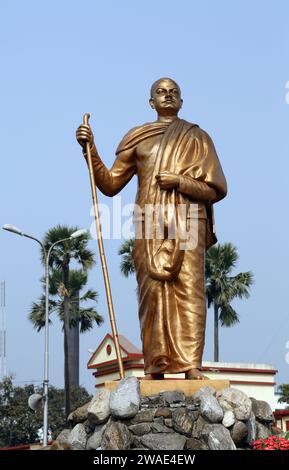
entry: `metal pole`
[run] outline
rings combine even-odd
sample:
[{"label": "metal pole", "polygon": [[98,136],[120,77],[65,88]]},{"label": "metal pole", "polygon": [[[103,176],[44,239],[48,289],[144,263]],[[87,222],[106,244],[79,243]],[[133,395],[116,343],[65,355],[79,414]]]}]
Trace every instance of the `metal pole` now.
[{"label": "metal pole", "polygon": [[47,252],[42,242],[30,234],[22,233],[22,236],[34,240],[39,243],[43,251],[45,262],[45,329],[44,336],[45,334],[44,357],[44,369],[43,392],[43,447],[48,445],[48,399],[49,377],[49,264],[49,257],[51,246],[48,252]]},{"label": "metal pole", "polygon": [[45,260],[45,336],[44,371],[43,394],[44,407],[43,410],[43,447],[48,446],[48,402],[49,380],[49,260],[51,252],[57,244],[70,239],[71,238],[66,238],[57,241],[52,244],[47,252],[42,244]]},{"label": "metal pole", "polygon": [[48,446],[48,395],[49,373],[49,259],[50,249],[47,253],[43,245],[44,256],[45,258],[45,332],[44,365],[44,371],[43,394],[44,405],[43,412],[43,446]]},{"label": "metal pole", "polygon": [[[94,210],[96,229],[98,240],[98,244],[105,286],[109,315],[112,331],[115,346],[119,369],[119,374],[121,379],[124,378],[124,371],[120,348],[119,341],[118,333],[116,324],[109,279],[103,243],[101,225],[99,216],[97,195],[94,174],[93,170],[91,152],[89,142],[86,142],[86,150],[89,172],[92,195]],[[83,122],[85,125],[89,125],[89,114],[84,114]]]}]

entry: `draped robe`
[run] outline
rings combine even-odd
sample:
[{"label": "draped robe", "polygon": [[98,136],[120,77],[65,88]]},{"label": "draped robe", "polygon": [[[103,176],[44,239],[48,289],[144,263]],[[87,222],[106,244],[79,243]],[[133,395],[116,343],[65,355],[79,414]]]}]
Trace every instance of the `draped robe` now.
[{"label": "draped robe", "polygon": [[[94,146],[92,150],[93,166],[96,184],[105,195],[112,196],[118,193],[136,173],[138,177],[137,207],[144,211],[146,205],[173,206],[177,207],[181,204],[186,208],[183,215],[187,227],[191,218],[197,218],[196,233],[197,243],[190,249],[181,249],[182,240],[177,230],[174,239],[169,238],[166,232],[160,237],[145,238],[144,219],[134,221],[141,224],[142,237],[136,238],[132,254],[134,261],[138,286],[139,316],[143,349],[145,373],[174,373],[183,372],[192,368],[200,368],[204,345],[206,314],[204,264],[205,250],[217,241],[213,218],[213,204],[225,197],[227,191],[226,182],[214,145],[208,134],[196,125],[178,118],[170,123],[157,122],[145,124],[129,131],[118,146],[115,162],[109,171],[103,163]],[[179,175],[179,187],[168,190],[160,189],[155,176],[165,171]],[[142,145],[148,143],[157,144],[157,150],[154,154],[143,155]],[[182,222],[176,218],[174,222],[177,227]]]}]

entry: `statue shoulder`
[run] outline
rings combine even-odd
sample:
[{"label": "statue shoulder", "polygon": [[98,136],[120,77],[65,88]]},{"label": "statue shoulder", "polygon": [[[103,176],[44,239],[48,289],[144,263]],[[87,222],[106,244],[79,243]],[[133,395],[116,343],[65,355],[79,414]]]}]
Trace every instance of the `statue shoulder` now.
[{"label": "statue shoulder", "polygon": [[192,129],[193,136],[198,139],[204,142],[211,143],[209,144],[213,143],[212,139],[208,133],[208,132],[203,129],[199,126],[195,124],[193,128]]},{"label": "statue shoulder", "polygon": [[165,129],[165,125],[155,122],[150,122],[135,127],[129,130],[125,135],[119,145],[116,152],[117,154],[122,151],[130,149],[136,146],[145,139],[151,136],[158,134],[163,133]]}]

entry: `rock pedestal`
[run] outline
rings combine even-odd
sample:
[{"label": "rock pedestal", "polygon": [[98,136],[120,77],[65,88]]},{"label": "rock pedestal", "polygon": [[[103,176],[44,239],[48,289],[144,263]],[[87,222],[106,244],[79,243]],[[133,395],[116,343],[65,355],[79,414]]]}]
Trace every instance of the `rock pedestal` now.
[{"label": "rock pedestal", "polygon": [[273,414],[268,403],[249,398],[245,393],[230,387],[227,381],[191,381],[187,380],[141,381],[131,377],[109,385],[105,389],[97,391],[91,402],[70,414],[70,422],[73,428],[61,433],[57,439],[60,448],[107,450],[133,450],[137,449],[152,450],[225,450],[250,449],[254,440],[273,434]]}]

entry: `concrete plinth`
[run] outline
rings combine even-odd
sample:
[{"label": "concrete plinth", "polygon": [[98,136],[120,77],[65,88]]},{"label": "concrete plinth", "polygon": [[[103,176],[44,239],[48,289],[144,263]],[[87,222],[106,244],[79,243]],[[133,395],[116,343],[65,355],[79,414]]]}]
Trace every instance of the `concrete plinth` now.
[{"label": "concrete plinth", "polygon": [[[181,390],[186,396],[190,396],[201,388],[204,387],[213,387],[217,391],[230,387],[230,382],[226,380],[195,380],[173,379],[165,379],[163,380],[140,380],[140,385],[141,395],[145,396],[149,396],[158,394],[162,391],[170,391]],[[105,387],[111,391],[117,387],[119,381],[105,381]]]}]

